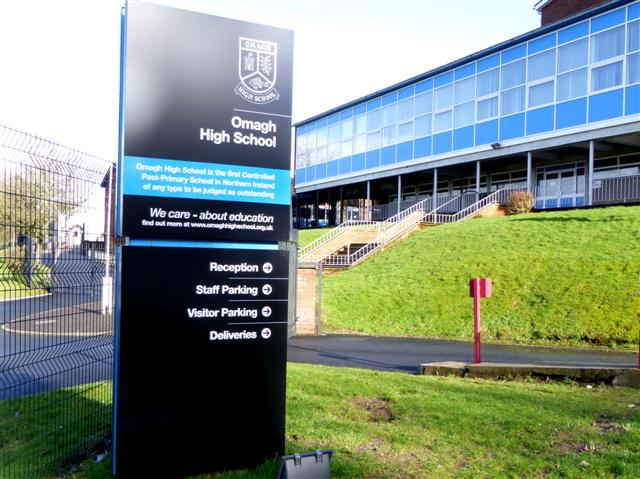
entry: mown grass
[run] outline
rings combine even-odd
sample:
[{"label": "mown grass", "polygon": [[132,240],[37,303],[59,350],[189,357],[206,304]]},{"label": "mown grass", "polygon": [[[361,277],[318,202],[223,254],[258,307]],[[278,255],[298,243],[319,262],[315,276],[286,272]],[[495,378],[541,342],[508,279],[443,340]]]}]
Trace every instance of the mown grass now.
[{"label": "mown grass", "polygon": [[474,219],[454,224],[429,228],[418,232],[350,270],[325,274],[323,294],[323,327],[326,332],[352,332],[368,334],[470,339],[472,334],[472,308],[468,284],[470,277],[490,277],[493,281],[493,297],[482,301],[483,337],[486,341],[630,348],[637,347],[640,321],[640,206],[536,213],[499,218]]},{"label": "mown grass", "polygon": [[16,272],[14,268],[10,268],[6,261],[0,260],[0,299],[5,299],[22,298],[39,295],[47,293],[47,288],[51,285],[50,272],[51,268],[41,263],[36,263],[32,275],[32,287],[28,286],[27,280],[24,274],[20,272]]},{"label": "mown grass", "polygon": [[298,245],[300,249],[304,247],[321,236],[329,232],[332,228],[318,228],[312,229],[299,230]]},{"label": "mown grass", "polygon": [[[334,450],[332,478],[362,478],[502,477],[600,477],[640,478],[640,396],[637,390],[594,385],[590,390],[583,385],[526,381],[507,382],[419,376],[297,364],[288,364],[286,451],[290,453],[330,448]],[[199,476],[203,478],[255,479],[276,477],[279,461],[273,460],[254,470]],[[88,460],[67,477],[74,479],[106,479],[110,477],[109,459],[98,464]],[[159,462],[163,458],[148,458]]]}]

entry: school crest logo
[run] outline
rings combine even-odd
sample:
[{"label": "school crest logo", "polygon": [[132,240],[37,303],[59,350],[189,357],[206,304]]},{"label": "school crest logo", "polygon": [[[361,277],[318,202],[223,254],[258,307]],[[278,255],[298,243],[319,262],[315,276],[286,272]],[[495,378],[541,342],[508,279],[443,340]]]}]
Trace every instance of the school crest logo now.
[{"label": "school crest logo", "polygon": [[239,68],[238,72],[240,81],[234,91],[245,100],[255,104],[264,104],[279,100],[279,94],[275,88],[277,77],[277,46],[275,42],[239,37]]}]

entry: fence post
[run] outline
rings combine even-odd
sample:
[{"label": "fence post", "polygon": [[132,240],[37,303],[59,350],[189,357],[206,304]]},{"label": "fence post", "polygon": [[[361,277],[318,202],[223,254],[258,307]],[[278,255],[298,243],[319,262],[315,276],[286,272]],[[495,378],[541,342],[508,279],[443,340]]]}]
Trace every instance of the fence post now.
[{"label": "fence post", "polygon": [[322,308],[323,272],[323,267],[321,261],[317,266],[317,303],[316,312],[317,316],[316,323],[316,335],[320,335],[322,330],[322,324],[321,313]]}]

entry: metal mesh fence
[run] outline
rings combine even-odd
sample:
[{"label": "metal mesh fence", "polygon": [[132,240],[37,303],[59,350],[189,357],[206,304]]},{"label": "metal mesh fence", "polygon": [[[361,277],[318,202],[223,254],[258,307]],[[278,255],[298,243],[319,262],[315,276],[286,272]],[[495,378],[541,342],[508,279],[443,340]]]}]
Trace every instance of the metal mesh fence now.
[{"label": "metal mesh fence", "polygon": [[111,385],[113,352],[112,311],[112,207],[114,203],[113,166],[104,160],[7,127],[0,126],[0,478],[42,477],[79,455],[88,452],[106,437],[111,426]]}]

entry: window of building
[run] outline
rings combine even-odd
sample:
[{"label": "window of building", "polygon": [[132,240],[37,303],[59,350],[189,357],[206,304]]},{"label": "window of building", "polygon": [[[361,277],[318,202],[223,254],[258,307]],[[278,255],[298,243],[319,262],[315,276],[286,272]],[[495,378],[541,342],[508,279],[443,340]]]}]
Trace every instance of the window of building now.
[{"label": "window of building", "polygon": [[381,132],[377,131],[374,133],[369,133],[367,136],[367,151],[372,150],[380,148],[380,133]]},{"label": "window of building", "polygon": [[316,164],[317,162],[317,152],[315,148],[313,149],[308,149],[307,152],[308,165],[311,166]]},{"label": "window of building", "polygon": [[535,81],[555,74],[556,60],[556,53],[555,49],[552,49],[533,56],[529,57],[528,68],[528,77],[529,81]]},{"label": "window of building", "polygon": [[534,85],[529,88],[529,107],[531,108],[554,102],[554,81],[552,80],[547,82]]},{"label": "window of building", "polygon": [[597,91],[621,85],[623,80],[623,61],[612,63],[596,68],[592,69],[592,91]]},{"label": "window of building", "polygon": [[444,112],[436,114],[434,122],[434,131],[437,132],[443,131],[451,129],[452,125],[452,114],[451,110],[449,110]]},{"label": "window of building", "polygon": [[355,136],[353,140],[353,154],[357,154],[362,153],[366,151],[366,135],[362,134],[362,135]]},{"label": "window of building", "polygon": [[431,91],[415,96],[415,111],[416,115],[427,113],[431,113],[432,109],[433,98],[432,91]]},{"label": "window of building", "polygon": [[413,98],[409,98],[401,101],[398,104],[398,121],[402,121],[413,117],[414,113],[414,103]]},{"label": "window of building", "polygon": [[384,127],[396,123],[397,119],[397,104],[393,104],[387,106],[382,109],[382,126]]},{"label": "window of building", "polygon": [[350,120],[346,120],[342,121],[341,126],[341,139],[345,140],[346,139],[350,139],[353,135],[353,119],[348,119]]},{"label": "window of building", "polygon": [[325,125],[325,127],[319,128],[317,131],[317,146],[320,147],[326,146],[328,141],[328,129]]},{"label": "window of building", "polygon": [[382,129],[382,147],[392,145],[396,142],[396,127],[397,126],[393,125]]},{"label": "window of building", "polygon": [[499,69],[494,69],[477,75],[477,96],[482,97],[499,91]]},{"label": "window of building", "polygon": [[640,53],[636,53],[627,56],[627,84],[631,84],[640,82]]},{"label": "window of building", "polygon": [[431,134],[432,122],[432,115],[428,114],[429,115],[424,115],[416,117],[415,122],[415,138],[426,136]]},{"label": "window of building", "polygon": [[409,121],[398,125],[397,140],[398,143],[406,141],[413,139],[413,121]]},{"label": "window of building", "polygon": [[451,84],[446,86],[442,87],[435,90],[435,107],[437,111],[442,109],[451,107],[453,102],[453,88]]},{"label": "window of building", "polygon": [[525,61],[524,59],[502,66],[501,69],[501,77],[502,89],[507,89],[525,83],[526,76],[525,69]]},{"label": "window of building", "polygon": [[340,137],[340,123],[336,123],[329,126],[328,131],[329,142],[339,141]]},{"label": "window of building", "polygon": [[581,69],[558,76],[557,95],[557,101],[564,101],[584,96],[587,94],[587,71],[586,67]]},{"label": "window of building", "polygon": [[558,72],[560,73],[569,71],[587,65],[588,57],[588,43],[586,38],[558,47]]},{"label": "window of building", "polygon": [[475,76],[470,77],[462,80],[455,83],[454,88],[454,96],[455,104],[460,104],[474,99],[475,95]]},{"label": "window of building", "polygon": [[477,105],[477,120],[481,121],[496,117],[498,116],[498,96],[479,101]]},{"label": "window of building", "polygon": [[307,147],[308,151],[316,150],[315,149],[317,144],[316,141],[317,135],[315,130],[307,133]]},{"label": "window of building", "polygon": [[378,108],[378,110],[371,111],[367,113],[367,130],[370,131],[375,130],[379,130],[381,126],[381,112]]},{"label": "window of building", "polygon": [[334,160],[340,158],[340,145],[339,141],[334,143],[330,143],[328,146],[328,161]]},{"label": "window of building", "polygon": [[354,118],[355,133],[356,135],[360,135],[366,133],[367,119],[365,115],[360,115]]},{"label": "window of building", "polygon": [[520,112],[524,110],[525,102],[525,91],[524,87],[518,87],[510,90],[504,91],[501,95],[502,115],[508,115]]},{"label": "window of building", "polygon": [[632,52],[640,50],[640,20],[637,20],[628,24],[627,52]]},{"label": "window of building", "polygon": [[596,34],[591,37],[591,62],[597,62],[609,59],[624,54],[624,34],[625,30],[624,25]]},{"label": "window of building", "polygon": [[351,156],[352,154],[352,140],[348,140],[346,141],[342,141],[341,143],[340,156],[342,157]]},{"label": "window of building", "polygon": [[317,149],[317,161],[318,163],[327,162],[328,149],[326,146]]},{"label": "window of building", "polygon": [[454,111],[454,127],[457,128],[461,127],[466,126],[474,122],[474,102],[472,101],[466,103],[455,106]]}]

